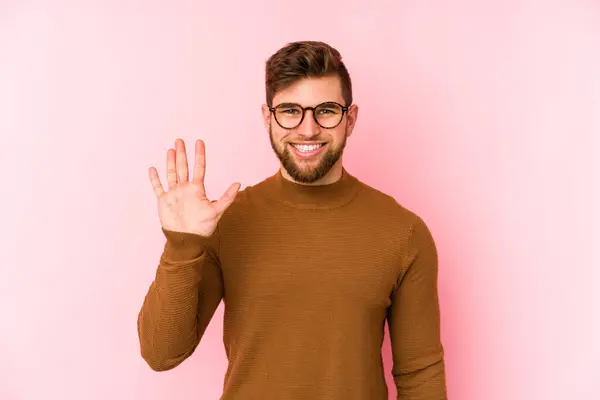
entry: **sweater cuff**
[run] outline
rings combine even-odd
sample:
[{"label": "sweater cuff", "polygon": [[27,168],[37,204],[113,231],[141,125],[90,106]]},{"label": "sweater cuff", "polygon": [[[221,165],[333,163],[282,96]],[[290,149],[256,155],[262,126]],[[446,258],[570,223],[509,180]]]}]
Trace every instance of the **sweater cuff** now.
[{"label": "sweater cuff", "polygon": [[165,246],[163,254],[163,258],[169,261],[179,262],[182,261],[192,261],[198,258],[203,254],[205,245],[209,238],[197,234],[173,231],[168,230],[161,228],[167,240]]}]

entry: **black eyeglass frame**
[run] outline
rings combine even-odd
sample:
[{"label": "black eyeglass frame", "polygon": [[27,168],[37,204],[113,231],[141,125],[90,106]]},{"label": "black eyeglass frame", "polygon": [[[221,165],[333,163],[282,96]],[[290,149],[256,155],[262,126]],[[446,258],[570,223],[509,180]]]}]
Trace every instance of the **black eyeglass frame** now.
[{"label": "black eyeglass frame", "polygon": [[[327,101],[317,105],[313,107],[302,107],[301,105],[294,103],[283,103],[273,107],[269,107],[269,111],[274,114],[273,115],[277,123],[281,128],[289,130],[294,129],[301,125],[304,119],[307,110],[311,110],[314,120],[321,128],[326,129],[333,129],[340,125],[344,118],[344,114],[349,110],[350,106],[343,106],[342,104],[332,101]],[[331,104],[339,106],[342,110],[342,114],[339,122],[335,126],[329,127],[325,127],[321,125],[317,119],[316,114],[314,110],[326,104]],[[302,115],[298,123],[293,127],[284,127],[278,120],[275,110],[282,105],[291,106],[293,105],[296,106],[302,110]]]}]

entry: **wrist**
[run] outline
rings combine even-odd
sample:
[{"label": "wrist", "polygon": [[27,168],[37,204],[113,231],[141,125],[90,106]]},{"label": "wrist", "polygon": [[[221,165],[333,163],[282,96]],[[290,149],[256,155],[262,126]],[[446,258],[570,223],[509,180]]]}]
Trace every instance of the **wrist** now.
[{"label": "wrist", "polygon": [[164,249],[163,257],[170,261],[190,261],[200,257],[204,251],[204,246],[208,238],[198,234],[174,231],[163,228],[161,228],[167,240]]}]

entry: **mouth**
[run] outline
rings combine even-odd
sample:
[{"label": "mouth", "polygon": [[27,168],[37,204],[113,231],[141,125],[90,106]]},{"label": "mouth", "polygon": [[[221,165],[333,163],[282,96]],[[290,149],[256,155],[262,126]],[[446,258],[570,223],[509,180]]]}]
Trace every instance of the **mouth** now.
[{"label": "mouth", "polygon": [[314,157],[322,151],[326,145],[326,143],[313,143],[309,144],[303,143],[289,143],[292,150],[298,157],[303,158],[307,158]]}]

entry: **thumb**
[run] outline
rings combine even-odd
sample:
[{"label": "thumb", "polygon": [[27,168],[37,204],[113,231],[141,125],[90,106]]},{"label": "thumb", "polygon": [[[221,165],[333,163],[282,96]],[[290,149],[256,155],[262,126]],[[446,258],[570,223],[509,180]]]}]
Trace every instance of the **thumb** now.
[{"label": "thumb", "polygon": [[232,204],[236,197],[241,185],[240,183],[235,183],[230,186],[219,200],[210,203],[213,203],[216,210],[219,215],[222,215],[227,208]]}]

